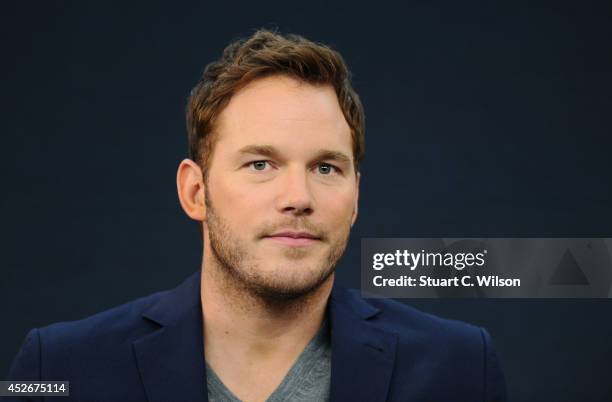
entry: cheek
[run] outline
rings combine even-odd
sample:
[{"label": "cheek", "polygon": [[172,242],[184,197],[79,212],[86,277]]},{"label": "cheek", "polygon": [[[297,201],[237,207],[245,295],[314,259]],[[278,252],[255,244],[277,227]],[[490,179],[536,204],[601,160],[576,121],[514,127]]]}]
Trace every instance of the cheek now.
[{"label": "cheek", "polygon": [[257,223],[258,219],[260,220],[262,212],[269,208],[271,202],[269,192],[261,186],[258,187],[234,180],[228,179],[211,182],[211,197],[214,207],[234,229],[246,229]]},{"label": "cheek", "polygon": [[258,196],[258,192],[253,190],[252,186],[246,185],[242,182],[239,182],[229,177],[223,180],[217,180],[211,183],[213,201],[218,205],[218,208],[231,209],[238,213],[243,211],[242,209],[238,210],[238,208],[244,208],[245,205],[252,205],[262,198]]},{"label": "cheek", "polygon": [[352,191],[337,191],[335,192],[328,192],[322,195],[319,209],[324,215],[328,217],[330,221],[340,224],[350,220],[352,216],[355,204],[355,193]]}]

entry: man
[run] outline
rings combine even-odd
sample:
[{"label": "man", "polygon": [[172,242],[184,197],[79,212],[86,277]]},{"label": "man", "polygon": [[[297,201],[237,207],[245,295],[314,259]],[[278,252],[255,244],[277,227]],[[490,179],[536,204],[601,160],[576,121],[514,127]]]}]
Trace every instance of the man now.
[{"label": "man", "polygon": [[252,37],[228,45],[221,59],[209,65],[189,99],[188,114],[190,156],[177,169],[177,188],[181,205],[188,216],[200,223],[204,246],[201,271],[174,290],[146,297],[78,322],[58,324],[30,331],[9,375],[14,380],[69,380],[72,399],[87,401],[293,401],[500,401],[505,399],[504,382],[489,335],[484,329],[427,315],[391,300],[366,301],[356,293],[334,284],[334,268],[343,253],[358,212],[359,168],[363,155],[364,112],[358,97],[351,86],[348,71],[339,53],[300,37],[257,31]]}]

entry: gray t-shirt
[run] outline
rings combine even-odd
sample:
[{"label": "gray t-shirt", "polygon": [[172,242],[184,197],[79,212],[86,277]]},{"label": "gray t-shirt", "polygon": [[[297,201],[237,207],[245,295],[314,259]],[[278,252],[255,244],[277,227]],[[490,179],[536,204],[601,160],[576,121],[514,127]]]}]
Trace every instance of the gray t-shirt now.
[{"label": "gray t-shirt", "polygon": [[[266,402],[296,401],[300,402],[329,401],[331,370],[331,346],[329,328],[325,319],[323,325],[298,358],[281,383],[269,397]],[[206,362],[208,398],[209,402],[243,402],[226,387]]]}]

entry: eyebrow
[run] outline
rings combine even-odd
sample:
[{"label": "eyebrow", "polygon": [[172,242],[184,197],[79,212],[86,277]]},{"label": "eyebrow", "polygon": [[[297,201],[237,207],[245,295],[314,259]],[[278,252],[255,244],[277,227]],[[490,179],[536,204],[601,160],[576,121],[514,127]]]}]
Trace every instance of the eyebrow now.
[{"label": "eyebrow", "polygon": [[[274,146],[268,145],[249,145],[237,150],[241,154],[251,154],[260,155],[272,158],[280,158],[280,153]],[[333,160],[338,162],[350,164],[352,159],[344,153],[339,151],[321,149],[317,151],[317,156],[313,159],[326,160]]]},{"label": "eyebrow", "polygon": [[241,154],[251,154],[260,155],[268,157],[275,157],[279,155],[279,153],[275,147],[268,145],[249,145],[237,150]]},{"label": "eyebrow", "polygon": [[351,164],[351,158],[342,152],[322,149],[318,151],[318,157],[317,159],[327,160],[331,160],[343,163]]}]

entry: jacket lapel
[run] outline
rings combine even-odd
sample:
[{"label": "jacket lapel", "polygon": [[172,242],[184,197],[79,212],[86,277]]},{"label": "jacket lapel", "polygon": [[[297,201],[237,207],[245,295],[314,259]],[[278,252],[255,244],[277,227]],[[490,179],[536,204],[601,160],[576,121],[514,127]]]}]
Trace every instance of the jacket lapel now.
[{"label": "jacket lapel", "polygon": [[386,401],[395,359],[397,335],[374,325],[372,320],[380,311],[355,294],[334,284],[330,301],[332,355],[331,372],[331,385],[330,398],[332,402],[351,401],[359,401],[376,402]]},{"label": "jacket lapel", "polygon": [[133,343],[134,350],[142,380],[149,402],[186,401],[207,401],[206,377],[204,361],[202,325],[202,313],[200,301],[200,274],[196,273],[175,289],[168,292],[142,315],[157,329]]},{"label": "jacket lapel", "polygon": [[[135,341],[133,345],[141,377],[149,402],[207,401],[206,373],[204,364],[202,311],[200,301],[200,274],[198,271],[177,288],[165,294],[142,315],[156,327],[154,331]],[[331,331],[332,354],[330,398],[332,402],[354,401],[381,402],[386,400],[395,359],[397,335],[374,325],[372,321],[380,311],[355,294],[334,284],[329,304]]]}]

